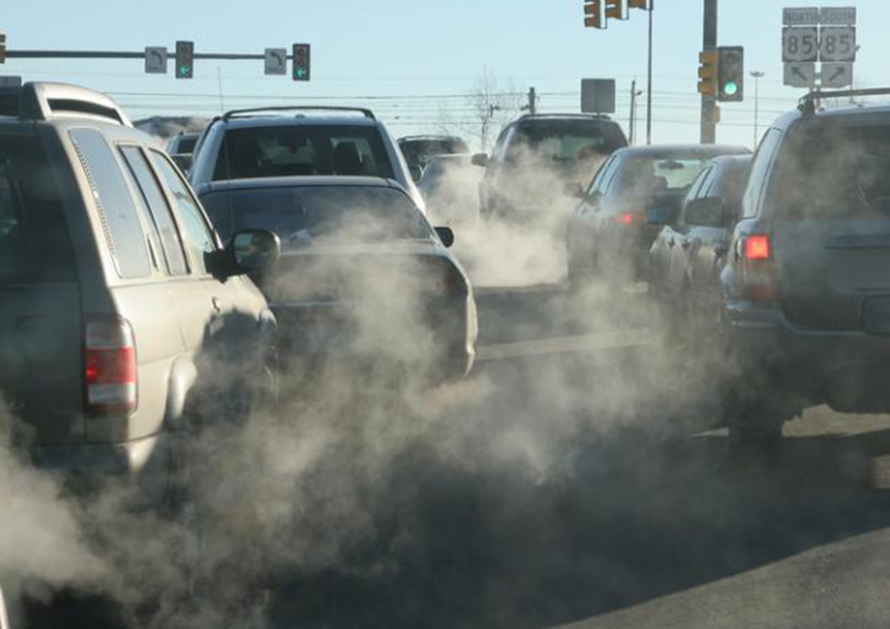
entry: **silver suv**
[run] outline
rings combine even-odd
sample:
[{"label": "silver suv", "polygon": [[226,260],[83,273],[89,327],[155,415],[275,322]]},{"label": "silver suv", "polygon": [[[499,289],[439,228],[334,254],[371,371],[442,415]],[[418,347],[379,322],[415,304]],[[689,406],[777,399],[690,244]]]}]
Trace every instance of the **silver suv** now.
[{"label": "silver suv", "polygon": [[722,275],[724,331],[732,354],[739,359],[740,375],[729,419],[731,434],[742,441],[769,441],[781,436],[783,422],[809,406],[826,403],[842,412],[866,413],[890,411],[890,237],[890,107],[851,108],[816,111],[815,102],[831,98],[890,93],[888,89],[814,93],[802,99],[799,110],[779,118],[766,133],[756,153],[742,204],[741,218],[734,229]]},{"label": "silver suv", "polygon": [[[276,321],[260,291],[244,274],[266,266],[278,256],[277,236],[257,229],[234,235],[232,246],[224,248],[182,174],[148,135],[134,129],[119,107],[106,96],[68,84],[28,83],[19,90],[17,115],[0,115],[0,395],[23,427],[34,463],[66,472],[120,473],[144,483],[152,498],[161,496],[168,481],[169,457],[187,418],[196,416],[219,391],[244,384],[245,393],[267,369]],[[217,362],[235,356],[237,361]]]},{"label": "silver suv", "polygon": [[[418,208],[425,213],[424,201],[415,184],[401,151],[384,125],[367,109],[344,107],[271,107],[230,111],[211,121],[196,144],[189,176],[191,183],[199,194],[214,181],[291,176],[368,176],[395,180],[405,188]],[[295,116],[285,116],[282,112],[296,112]]]}]

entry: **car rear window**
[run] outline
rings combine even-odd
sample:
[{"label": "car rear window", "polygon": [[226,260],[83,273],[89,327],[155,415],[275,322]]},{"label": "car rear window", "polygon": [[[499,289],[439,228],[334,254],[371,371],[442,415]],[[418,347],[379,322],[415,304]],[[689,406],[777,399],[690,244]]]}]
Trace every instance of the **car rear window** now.
[{"label": "car rear window", "polygon": [[231,129],[226,131],[214,172],[214,180],[222,180],[280,176],[321,175],[354,175],[393,178],[394,172],[380,134],[377,128],[353,125],[292,125]]},{"label": "car rear window", "polygon": [[557,161],[574,161],[596,155],[600,156],[607,155],[626,145],[626,140],[618,127],[614,123],[592,120],[555,120],[521,124],[518,128],[513,140],[507,148],[505,157],[508,161],[520,159],[528,152]]},{"label": "car rear window", "polygon": [[197,136],[191,136],[187,137],[181,137],[177,145],[177,153],[181,154],[185,154],[192,153],[195,147],[197,140]]},{"label": "car rear window", "polygon": [[775,174],[771,187],[775,192],[776,214],[787,219],[832,218],[857,218],[890,217],[890,126],[844,126],[833,125],[806,129],[799,129],[791,134],[777,157]]},{"label": "car rear window", "polygon": [[708,162],[711,157],[664,157],[638,156],[626,160],[610,185],[609,194],[616,194],[632,196],[645,196],[657,193],[685,194],[695,179]]},{"label": "car rear window", "polygon": [[305,245],[317,240],[358,242],[400,240],[428,239],[432,237],[431,229],[411,200],[401,191],[388,188],[349,186],[307,186],[303,187],[268,187],[253,189],[209,192],[202,196],[201,200],[218,233],[226,240],[236,231],[248,228],[267,229],[278,233],[284,245]]},{"label": "car rear window", "polygon": [[64,217],[60,195],[52,170],[38,138],[34,136],[0,134],[0,284],[69,282],[75,280],[75,268],[68,229]]}]

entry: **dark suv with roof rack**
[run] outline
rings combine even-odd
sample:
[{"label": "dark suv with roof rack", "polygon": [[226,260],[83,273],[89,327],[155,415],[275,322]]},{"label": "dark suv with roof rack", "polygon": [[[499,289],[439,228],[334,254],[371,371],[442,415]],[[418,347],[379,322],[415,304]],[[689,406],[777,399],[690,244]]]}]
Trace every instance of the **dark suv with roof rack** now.
[{"label": "dark suv with roof rack", "polygon": [[149,135],[135,129],[114,101],[101,94],[67,84],[27,83],[18,91],[16,115],[0,115],[0,394],[20,423],[31,458],[38,465],[94,485],[115,475],[141,482],[149,505],[169,495],[169,486],[192,419],[217,416],[207,402],[234,398],[227,393],[257,391],[266,381],[276,322],[261,293],[245,274],[265,267],[278,256],[278,238],[268,231],[252,230],[234,234],[230,248],[224,248],[184,177]]},{"label": "dark suv with roof rack", "polygon": [[421,210],[425,210],[424,202],[412,178],[402,153],[386,128],[369,109],[346,107],[272,107],[230,111],[212,120],[203,133],[196,146],[189,175],[191,183],[200,194],[211,182],[251,178],[293,176],[369,176],[395,180],[404,187]]},{"label": "dark suv with roof rack", "polygon": [[619,125],[606,116],[579,114],[539,114],[523,116],[505,126],[500,133],[490,156],[483,154],[473,156],[474,164],[487,167],[479,188],[480,214],[483,219],[498,218],[517,220],[551,220],[562,211],[567,212],[577,204],[576,194],[590,182],[602,162],[617,149],[627,146],[627,140]]},{"label": "dark suv with roof rack", "polygon": [[831,98],[890,94],[888,89],[813,93],[802,99],[799,110],[779,118],[765,133],[755,156],[742,204],[741,217],[734,229],[721,278],[723,297],[723,337],[738,365],[728,419],[731,433],[738,441],[774,440],[780,436],[783,423],[807,407],[825,403],[844,413],[890,412],[890,208],[890,107],[849,108],[817,111],[816,103]]}]

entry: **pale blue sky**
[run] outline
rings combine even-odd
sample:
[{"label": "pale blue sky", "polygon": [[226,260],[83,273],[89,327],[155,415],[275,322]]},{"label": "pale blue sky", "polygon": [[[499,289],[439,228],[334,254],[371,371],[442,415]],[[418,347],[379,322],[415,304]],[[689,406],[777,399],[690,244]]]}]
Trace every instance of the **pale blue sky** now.
[{"label": "pale blue sky", "polygon": [[[583,29],[583,0],[340,0],[305,0],[223,3],[158,0],[146,2],[44,0],[36,3],[14,2],[0,14],[0,26],[11,49],[107,49],[140,50],[147,45],[165,45],[171,50],[176,39],[191,39],[199,52],[261,52],[266,47],[288,47],[295,42],[312,43],[313,79],[310,83],[293,83],[289,77],[265,77],[261,61],[222,62],[198,61],[193,81],[176,80],[172,73],[161,76],[144,75],[141,61],[64,61],[8,60],[1,73],[79,83],[114,94],[134,118],[160,113],[218,113],[218,66],[226,108],[282,101],[269,98],[295,96],[340,104],[370,104],[397,134],[435,130],[443,107],[452,107],[451,118],[469,117],[464,99],[439,96],[464,94],[485,69],[506,86],[525,92],[533,84],[541,95],[541,111],[578,111],[581,77],[616,78],[619,92],[617,118],[626,129],[631,79],[646,89],[646,12],[634,11],[628,22],[611,21],[608,30]],[[653,141],[698,141],[697,57],[702,37],[702,0],[656,0]],[[800,91],[781,86],[781,7],[814,5],[790,0],[720,0],[719,44],[745,46],[747,71],[758,69],[766,73],[760,84],[761,125],[794,106]],[[890,21],[890,0],[841,0],[831,5],[857,6],[859,55],[855,73],[857,86],[890,85],[886,28]],[[745,102],[722,104],[724,122],[718,129],[718,141],[752,144],[755,81],[747,76]],[[638,134],[643,138],[645,107],[640,100]]]}]

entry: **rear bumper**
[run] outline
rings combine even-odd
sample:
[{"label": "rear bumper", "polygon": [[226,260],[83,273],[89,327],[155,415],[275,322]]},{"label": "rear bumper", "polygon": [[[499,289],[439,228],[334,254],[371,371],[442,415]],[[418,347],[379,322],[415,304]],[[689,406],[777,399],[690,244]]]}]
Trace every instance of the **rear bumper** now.
[{"label": "rear bumper", "polygon": [[151,505],[160,501],[169,482],[174,445],[174,433],[164,432],[158,434],[125,442],[95,444],[89,443],[43,446],[32,447],[29,452],[32,463],[37,469],[59,476],[65,483],[66,489],[77,494],[90,494],[100,491],[110,483],[117,482],[138,485],[142,490],[140,499]]},{"label": "rear bumper", "polygon": [[[433,374],[447,378],[461,377],[470,373],[475,361],[475,344],[478,333],[477,311],[473,295],[469,294],[463,299],[434,299],[424,307],[423,328],[432,332],[432,345],[420,355],[421,340],[412,338],[411,328],[395,332],[396,343],[355,342],[364,333],[348,313],[356,304],[274,304],[272,308],[279,322],[279,355],[286,370],[289,365],[322,360],[326,362],[350,363],[385,362],[413,364]],[[363,304],[359,307],[370,313],[371,304]]]},{"label": "rear bumper", "polygon": [[856,331],[822,331],[803,328],[788,320],[781,308],[760,306],[744,301],[732,301],[726,304],[729,339],[734,357],[738,357],[741,374],[769,374],[788,390],[813,404],[828,403],[837,410],[848,412],[890,412],[890,337],[879,337]]}]

